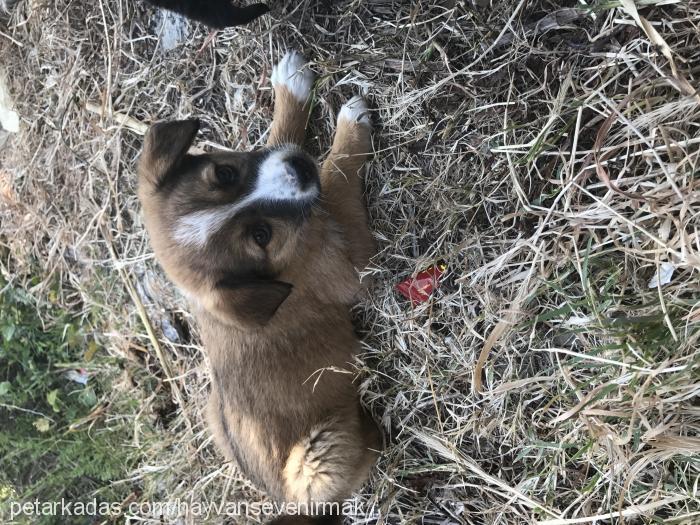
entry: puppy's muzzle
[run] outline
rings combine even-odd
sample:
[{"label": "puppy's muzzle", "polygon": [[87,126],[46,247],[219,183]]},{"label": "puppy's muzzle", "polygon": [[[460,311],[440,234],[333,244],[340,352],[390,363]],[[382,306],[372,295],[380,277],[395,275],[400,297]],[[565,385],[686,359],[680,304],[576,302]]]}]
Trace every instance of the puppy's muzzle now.
[{"label": "puppy's muzzle", "polygon": [[294,153],[285,159],[285,163],[289,166],[291,172],[295,175],[297,183],[302,191],[308,190],[318,186],[319,180],[318,169],[315,163],[303,154]]},{"label": "puppy's muzzle", "polygon": [[269,151],[259,166],[255,185],[252,192],[248,198],[255,203],[268,203],[275,202],[280,203],[306,205],[317,199],[320,191],[320,183],[318,169],[315,162],[304,152],[293,147],[285,147],[280,149]]}]

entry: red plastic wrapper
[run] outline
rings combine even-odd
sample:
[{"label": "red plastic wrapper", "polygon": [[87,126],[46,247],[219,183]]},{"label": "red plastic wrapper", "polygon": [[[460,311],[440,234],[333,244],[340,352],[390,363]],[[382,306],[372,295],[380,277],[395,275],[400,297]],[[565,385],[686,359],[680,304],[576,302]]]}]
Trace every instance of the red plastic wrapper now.
[{"label": "red plastic wrapper", "polygon": [[438,286],[440,280],[448,267],[444,264],[437,264],[419,273],[414,277],[410,277],[399,283],[395,287],[396,291],[411,301],[414,306],[428,300],[433,292]]}]

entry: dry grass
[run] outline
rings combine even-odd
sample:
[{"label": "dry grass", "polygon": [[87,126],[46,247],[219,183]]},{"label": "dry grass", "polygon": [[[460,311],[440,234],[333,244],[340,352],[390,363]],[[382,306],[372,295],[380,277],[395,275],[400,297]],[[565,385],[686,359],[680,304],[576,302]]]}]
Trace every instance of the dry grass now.
[{"label": "dry grass", "polygon": [[[154,393],[124,385],[144,400],[143,413],[134,418],[134,443],[144,446],[143,466],[128,480],[142,499],[188,497],[198,501],[263,497],[230,465],[222,465],[208,438],[201,414],[209,378],[195,332],[174,327],[190,325],[186,306],[155,265],[142,228],[134,191],[134,167],[144,126],[157,120],[197,115],[205,119],[202,147],[254,148],[264,143],[271,114],[270,68],[287,47],[303,50],[319,74],[309,145],[319,156],[328,150],[336,110],[353,93],[364,92],[376,109],[375,158],[369,167],[367,190],[373,228],[382,247],[372,271],[378,283],[369,302],[358,308],[357,321],[367,344],[358,366],[364,397],[391,441],[361,499],[370,509],[366,521],[480,524],[638,522],[697,523],[700,519],[699,470],[700,176],[700,62],[700,5],[694,1],[653,0],[610,2],[495,2],[367,0],[272,2],[275,12],[245,29],[224,31],[199,53],[207,31],[191,25],[186,40],[170,52],[161,50],[157,17],[135,0],[24,0],[0,26],[0,62],[6,68],[23,128],[2,153],[2,273],[42,298],[51,283],[60,282],[58,302],[79,313],[98,314],[104,323],[97,335],[106,351],[150,369],[179,405],[174,419],[155,441],[139,435],[139,417],[149,417]],[[431,302],[413,308],[393,292],[394,282],[441,259],[448,264],[449,275]],[[675,269],[669,284],[648,286],[665,262]]]}]

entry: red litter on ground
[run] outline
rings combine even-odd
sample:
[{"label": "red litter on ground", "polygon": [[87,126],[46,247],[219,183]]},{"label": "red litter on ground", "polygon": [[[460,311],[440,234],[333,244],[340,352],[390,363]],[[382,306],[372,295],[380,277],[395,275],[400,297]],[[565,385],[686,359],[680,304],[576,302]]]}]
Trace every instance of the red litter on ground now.
[{"label": "red litter on ground", "polygon": [[448,267],[444,264],[437,264],[419,273],[414,277],[410,277],[399,283],[395,287],[396,291],[412,302],[414,306],[428,300],[434,290],[438,287],[440,279]]}]

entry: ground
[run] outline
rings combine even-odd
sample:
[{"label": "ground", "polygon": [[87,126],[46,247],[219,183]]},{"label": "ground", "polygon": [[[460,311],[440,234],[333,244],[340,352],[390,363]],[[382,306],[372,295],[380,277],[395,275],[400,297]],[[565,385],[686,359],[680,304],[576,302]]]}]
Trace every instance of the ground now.
[{"label": "ground", "polygon": [[[399,0],[271,1],[272,13],[245,27],[220,32],[205,46],[208,31],[199,25],[164,17],[139,0],[21,0],[8,15],[0,15],[0,61],[19,121],[19,133],[0,132],[0,268],[4,283],[27,290],[37,303],[71,313],[85,327],[90,353],[105,357],[119,379],[99,397],[90,428],[99,429],[123,420],[123,449],[139,451],[135,461],[114,487],[126,487],[130,502],[181,498],[190,502],[261,501],[265,498],[215,451],[201,416],[208,386],[207,364],[186,302],[167,281],[152,257],[135,196],[135,165],[145,128],[156,120],[197,116],[204,120],[199,147],[247,149],[264,145],[272,111],[271,67],[288,49],[300,49],[318,73],[308,147],[321,158],[329,150],[336,114],[345,100],[362,93],[373,107],[374,155],[367,172],[367,197],[372,229],[381,248],[368,273],[375,280],[370,298],[355,310],[364,352],[353,365],[365,403],[384,428],[388,444],[370,482],[358,496],[358,523],[696,523],[700,516],[700,5],[692,0],[614,0],[601,2]],[[394,284],[436,263],[447,264],[444,280],[428,302],[413,306],[394,291]],[[260,519],[186,516],[185,523],[258,523]],[[104,368],[86,366],[97,383]]]}]

